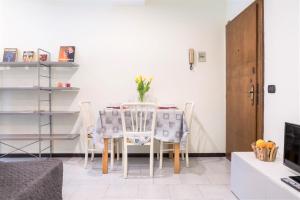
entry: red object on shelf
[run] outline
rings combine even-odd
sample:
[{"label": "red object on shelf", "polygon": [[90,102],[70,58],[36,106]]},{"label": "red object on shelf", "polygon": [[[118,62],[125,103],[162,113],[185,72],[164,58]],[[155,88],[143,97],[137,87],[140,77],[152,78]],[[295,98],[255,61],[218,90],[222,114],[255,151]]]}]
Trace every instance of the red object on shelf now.
[{"label": "red object on shelf", "polygon": [[61,88],[62,86],[63,88],[63,83],[62,82],[58,82],[57,85],[57,87]]},{"label": "red object on shelf", "polygon": [[69,87],[67,88],[71,87],[71,84],[70,83],[66,83],[65,86],[65,87]]}]

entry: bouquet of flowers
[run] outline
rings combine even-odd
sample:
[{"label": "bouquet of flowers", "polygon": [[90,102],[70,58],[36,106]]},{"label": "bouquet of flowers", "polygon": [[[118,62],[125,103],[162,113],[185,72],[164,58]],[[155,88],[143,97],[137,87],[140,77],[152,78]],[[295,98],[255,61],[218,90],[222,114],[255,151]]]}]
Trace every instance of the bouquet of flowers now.
[{"label": "bouquet of flowers", "polygon": [[139,99],[142,103],[144,101],[144,97],[147,92],[149,91],[150,87],[150,85],[153,79],[152,77],[148,78],[145,77],[141,75],[139,75],[135,77],[135,81],[137,85],[137,90],[139,94]]}]

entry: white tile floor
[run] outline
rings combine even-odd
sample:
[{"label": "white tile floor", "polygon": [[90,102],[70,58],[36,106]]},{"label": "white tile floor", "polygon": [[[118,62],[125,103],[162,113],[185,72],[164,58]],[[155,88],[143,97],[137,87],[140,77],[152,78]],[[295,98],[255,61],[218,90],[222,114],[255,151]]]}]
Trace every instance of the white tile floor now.
[{"label": "white tile floor", "polygon": [[63,194],[64,200],[122,199],[150,199],[154,200],[176,199],[185,200],[189,199],[196,200],[208,199],[221,200],[225,200],[238,199],[229,191],[230,169],[230,163],[224,158],[191,158],[190,164],[191,168],[186,168],[182,165],[181,175],[173,175],[172,163],[170,159],[165,158],[164,163],[164,167],[161,171],[158,167],[158,161],[155,162],[155,169],[154,178],[149,178],[148,163],[148,158],[129,158],[129,175],[127,179],[123,178],[121,162],[116,162],[114,170],[110,170],[108,175],[101,174],[101,162],[99,158],[95,158],[94,162],[89,162],[88,169],[83,169],[83,158],[64,158],[64,177]]},{"label": "white tile floor", "polygon": [[[129,172],[127,180],[123,178],[122,166],[120,161],[115,161],[115,168],[109,170],[109,174],[103,175],[101,171],[101,162],[100,158],[95,158],[94,162],[90,162],[87,169],[83,169],[83,158],[62,158],[64,167],[63,200],[97,200],[101,199],[106,200],[120,199],[124,200],[131,199],[173,200],[235,200],[237,199],[231,192],[229,188],[230,174],[230,163],[224,158],[190,158],[190,168],[186,168],[182,161],[182,166],[181,173],[176,176],[173,172],[172,160],[164,158],[164,167],[160,170],[158,167],[158,161],[155,159],[155,167],[154,178],[149,178],[148,162],[148,158],[129,158]],[[9,160],[16,160],[14,159],[6,159]]]}]

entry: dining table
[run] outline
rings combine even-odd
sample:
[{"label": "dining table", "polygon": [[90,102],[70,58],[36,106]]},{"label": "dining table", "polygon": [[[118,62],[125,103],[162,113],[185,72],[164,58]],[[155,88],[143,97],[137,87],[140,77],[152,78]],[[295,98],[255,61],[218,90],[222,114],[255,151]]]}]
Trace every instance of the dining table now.
[{"label": "dining table", "polygon": [[[154,135],[154,139],[161,141],[170,143],[174,144],[174,159],[173,157],[174,172],[175,174],[180,173],[180,149],[185,149],[187,139],[189,132],[183,110],[178,109],[176,106],[159,106],[156,113],[156,125]],[[109,140],[118,139],[123,138],[121,111],[119,106],[115,106],[113,107],[107,107],[99,111],[98,119],[97,120],[95,129],[93,132],[93,142],[99,147],[102,152],[102,173],[107,175],[108,171],[108,148]],[[140,141],[140,142],[142,146],[142,141]],[[139,141],[136,141],[137,144]]]}]

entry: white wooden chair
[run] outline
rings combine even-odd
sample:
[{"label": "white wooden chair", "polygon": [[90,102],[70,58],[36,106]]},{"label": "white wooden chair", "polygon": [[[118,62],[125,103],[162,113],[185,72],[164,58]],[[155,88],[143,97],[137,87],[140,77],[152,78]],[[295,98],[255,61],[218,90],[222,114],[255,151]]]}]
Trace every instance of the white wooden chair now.
[{"label": "white wooden chair", "polygon": [[157,105],[150,103],[129,103],[121,105],[121,113],[123,133],[123,160],[124,174],[124,178],[127,178],[128,174],[128,146],[137,145],[141,145],[138,141],[145,139],[146,136],[148,139],[144,141],[143,145],[150,146],[150,176],[153,177],[154,152],[154,134],[156,122],[156,115]]},{"label": "white wooden chair", "polygon": [[[184,116],[186,120],[189,131],[191,129],[192,119],[194,104],[193,102],[186,102],[184,106],[184,111],[183,109]],[[161,170],[163,163],[163,153],[166,152],[173,152],[174,150],[173,148],[169,149],[164,149],[164,144],[165,144],[169,145],[174,143],[172,143],[160,141],[160,155],[158,156],[160,160],[160,162],[159,166]],[[189,135],[188,135],[186,143],[185,149],[181,151],[182,160],[186,159],[186,167],[189,167]]]},{"label": "white wooden chair", "polygon": [[93,140],[92,131],[94,130],[95,126],[95,120],[92,114],[91,102],[87,101],[85,101],[80,103],[80,111],[82,119],[83,125],[84,136],[85,150],[85,157],[84,168],[88,167],[87,166],[88,158],[88,154],[91,153],[91,160],[95,159],[94,158],[94,154],[96,150],[95,146],[92,140]]},{"label": "white wooden chair", "polygon": [[[80,103],[80,110],[82,118],[83,124],[84,133],[85,151],[85,157],[84,168],[88,167],[87,166],[88,158],[90,152],[91,154],[91,162],[94,158],[94,153],[97,151],[93,142],[93,137],[92,133],[95,128],[95,119],[93,116],[92,108],[91,103],[90,101],[84,101]],[[111,146],[110,150],[111,164],[111,168],[115,167],[114,166],[114,157],[115,153],[114,149],[116,144],[117,161],[118,160],[119,160],[120,155],[118,139],[111,139],[111,141],[110,146]]]}]

